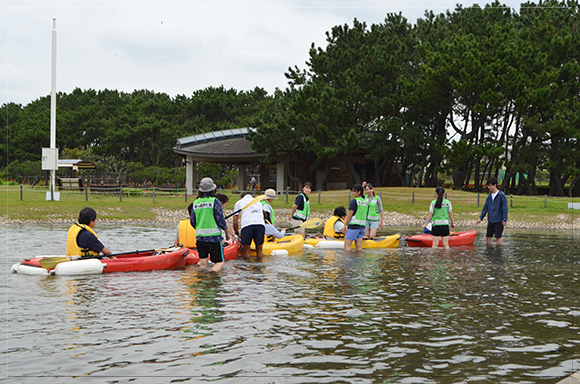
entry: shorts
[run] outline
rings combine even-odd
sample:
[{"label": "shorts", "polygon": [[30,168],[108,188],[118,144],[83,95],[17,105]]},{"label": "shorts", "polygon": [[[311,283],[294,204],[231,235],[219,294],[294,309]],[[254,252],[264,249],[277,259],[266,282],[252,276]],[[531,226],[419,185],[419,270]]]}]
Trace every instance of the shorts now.
[{"label": "shorts", "polygon": [[297,226],[303,225],[304,221],[292,218],[291,223],[291,227],[299,227],[294,229],[294,233],[297,234],[305,234],[305,229]]},{"label": "shorts", "polygon": [[369,229],[378,229],[379,227],[379,221],[371,221],[367,220],[366,223],[366,228]]},{"label": "shorts", "polygon": [[431,235],[436,236],[449,236],[450,234],[449,225],[438,225],[436,226],[434,225],[431,230]]},{"label": "shorts", "polygon": [[264,243],[265,229],[265,225],[256,224],[254,225],[250,225],[242,228],[240,235],[241,245],[250,245],[253,239],[256,246],[262,245]]},{"label": "shorts", "polygon": [[365,228],[364,227],[362,228],[358,228],[354,229],[348,228],[346,232],[345,239],[352,240],[350,241],[355,241],[364,237],[365,232]]},{"label": "shorts", "polygon": [[497,223],[494,223],[488,222],[487,228],[486,237],[491,237],[495,234],[496,239],[498,239],[502,237],[502,232],[503,234],[504,227],[501,222]]},{"label": "shorts", "polygon": [[223,253],[223,247],[222,242],[200,242],[198,239],[197,244],[198,255],[200,259],[206,259],[209,255],[209,260],[214,263],[219,263],[225,261]]}]

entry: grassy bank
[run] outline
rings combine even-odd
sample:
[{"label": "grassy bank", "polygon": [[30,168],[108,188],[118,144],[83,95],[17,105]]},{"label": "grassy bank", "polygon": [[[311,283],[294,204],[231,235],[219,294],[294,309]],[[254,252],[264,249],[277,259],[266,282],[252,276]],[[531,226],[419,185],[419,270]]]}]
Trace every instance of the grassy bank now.
[{"label": "grassy bank", "polygon": [[[151,190],[126,190],[122,198],[117,194],[104,194],[88,193],[88,202],[86,193],[78,191],[60,191],[60,201],[46,201],[47,188],[24,186],[13,186],[1,185],[0,196],[3,208],[0,212],[0,223],[37,222],[70,222],[75,220],[81,208],[88,206],[95,208],[99,215],[99,220],[110,221],[143,221],[147,222],[170,221],[185,215],[187,205],[194,200],[196,196],[188,196],[186,201],[184,194],[156,191],[154,198]],[[570,229],[579,223],[580,211],[568,209],[568,203],[574,200],[567,198],[516,196],[507,196],[510,204],[509,220],[511,224],[521,223],[517,227],[540,227]],[[393,213],[399,222],[390,224],[413,225],[426,217],[429,203],[434,197],[434,188],[397,188],[375,188],[376,193],[382,195],[383,205],[387,215]],[[449,190],[447,198],[452,202],[457,223],[465,225],[475,222],[483,206],[486,196],[483,192],[479,197],[476,193]],[[329,191],[320,193],[315,191],[310,196],[312,216],[328,217],[336,206],[348,207],[349,191]],[[285,212],[292,207],[295,195],[282,195],[272,203],[275,209],[280,211],[280,216],[285,220]],[[224,191],[230,196],[229,213],[240,196],[231,191]],[[161,219],[165,211],[173,214],[165,220]]]}]

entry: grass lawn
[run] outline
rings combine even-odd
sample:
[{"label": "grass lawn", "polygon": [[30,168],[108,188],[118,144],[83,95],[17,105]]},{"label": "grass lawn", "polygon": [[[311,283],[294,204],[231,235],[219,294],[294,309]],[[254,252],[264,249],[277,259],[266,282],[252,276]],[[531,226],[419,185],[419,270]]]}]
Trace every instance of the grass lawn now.
[{"label": "grass lawn", "polygon": [[[31,188],[30,186],[16,186],[0,185],[0,199],[3,208],[0,212],[0,217],[6,220],[41,220],[62,219],[74,221],[83,207],[90,206],[99,211],[99,218],[113,220],[155,220],[157,209],[183,210],[184,214],[188,204],[195,200],[195,196],[188,196],[186,201],[183,191],[177,194],[160,191],[156,191],[154,200],[152,190],[124,189],[122,200],[118,194],[104,194],[88,193],[88,202],[84,191],[60,191],[60,201],[46,201],[47,190],[44,186]],[[521,222],[570,223],[580,215],[579,211],[568,209],[568,203],[574,199],[549,197],[545,201],[545,197],[517,196],[507,196],[510,205],[509,220]],[[382,196],[384,210],[413,216],[417,218],[423,218],[427,215],[429,202],[434,199],[434,188],[417,188],[389,187],[387,188],[375,188],[375,193]],[[476,220],[485,202],[486,194],[480,194],[478,203],[478,194],[470,192],[447,190],[447,197],[451,202],[457,220]],[[311,210],[313,214],[331,214],[335,207],[340,206],[348,207],[349,191],[338,191],[314,192],[310,194]],[[291,209],[296,195],[280,195],[272,204],[275,209]],[[228,208],[232,208],[239,195],[227,190],[223,192],[231,196]]]}]

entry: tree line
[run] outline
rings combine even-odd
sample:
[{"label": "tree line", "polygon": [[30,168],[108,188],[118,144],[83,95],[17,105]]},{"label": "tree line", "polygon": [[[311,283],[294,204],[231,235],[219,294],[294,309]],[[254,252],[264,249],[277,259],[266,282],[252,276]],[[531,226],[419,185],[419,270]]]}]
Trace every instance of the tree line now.
[{"label": "tree line", "polygon": [[[279,160],[278,153],[298,153],[312,160],[312,168],[329,172],[329,163],[342,154],[352,183],[361,181],[351,154],[363,151],[375,165],[376,185],[385,186],[392,169],[397,167],[404,184],[411,182],[431,187],[441,184],[440,175],[449,174],[456,189],[473,182],[477,191],[486,178],[506,171],[501,188],[515,194],[538,195],[536,180],[539,171],[549,174],[550,195],[563,196],[566,184],[572,191],[580,176],[580,17],[578,1],[550,1],[522,3],[519,12],[497,2],[484,6],[458,7],[440,15],[429,11],[413,25],[400,14],[387,14],[382,23],[370,25],[355,19],[352,25],[338,25],[328,32],[326,47],[311,47],[306,68],[292,67],[286,74],[289,86],[270,95],[260,87],[246,93],[214,87],[194,92],[191,97],[167,95],[143,90],[129,94],[109,90],[99,91],[75,89],[70,95],[59,94],[57,104],[58,147],[91,149],[95,155],[112,156],[123,161],[140,163],[144,166],[179,167],[182,160],[171,151],[176,138],[214,130],[249,126],[258,128],[248,136],[254,149],[269,154],[267,160]],[[48,146],[50,98],[44,97],[23,107],[12,103],[3,105],[0,126],[9,139],[0,149],[8,160],[25,161],[38,160],[41,146]]]}]

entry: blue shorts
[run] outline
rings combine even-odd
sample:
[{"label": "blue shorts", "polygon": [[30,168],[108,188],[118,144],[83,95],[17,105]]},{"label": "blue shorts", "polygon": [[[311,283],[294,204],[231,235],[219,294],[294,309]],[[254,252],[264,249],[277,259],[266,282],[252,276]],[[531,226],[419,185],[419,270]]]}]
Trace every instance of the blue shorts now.
[{"label": "blue shorts", "polygon": [[345,239],[352,240],[350,241],[355,241],[358,239],[362,239],[364,236],[365,232],[365,228],[358,228],[354,229],[348,228],[346,232]]},{"label": "blue shorts", "polygon": [[494,234],[497,240],[498,239],[502,237],[502,232],[503,234],[504,227],[501,222],[497,223],[494,223],[488,222],[487,228],[486,237],[493,237]]},{"label": "blue shorts", "polygon": [[366,223],[366,228],[369,229],[378,229],[379,227],[379,221],[373,221],[367,220]]},{"label": "blue shorts", "polygon": [[244,227],[241,231],[240,235],[241,245],[250,245],[253,239],[256,246],[262,245],[264,242],[265,230],[265,226],[257,224],[255,225],[251,225]]}]

